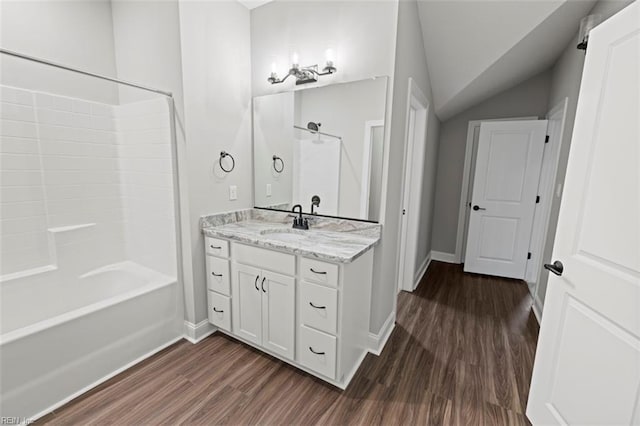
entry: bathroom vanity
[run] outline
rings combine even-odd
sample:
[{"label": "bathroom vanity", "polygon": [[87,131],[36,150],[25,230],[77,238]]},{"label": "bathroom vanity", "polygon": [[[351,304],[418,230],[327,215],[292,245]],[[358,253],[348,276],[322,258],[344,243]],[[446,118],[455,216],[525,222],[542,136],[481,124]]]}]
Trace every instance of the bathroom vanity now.
[{"label": "bathroom vanity", "polygon": [[291,219],[287,214],[252,209],[234,213],[204,217],[201,222],[205,243],[208,303],[208,318],[219,330],[343,389],[347,386],[370,348],[368,343],[373,266],[373,248],[380,239],[380,224],[312,217],[310,230],[295,230],[291,228]]}]

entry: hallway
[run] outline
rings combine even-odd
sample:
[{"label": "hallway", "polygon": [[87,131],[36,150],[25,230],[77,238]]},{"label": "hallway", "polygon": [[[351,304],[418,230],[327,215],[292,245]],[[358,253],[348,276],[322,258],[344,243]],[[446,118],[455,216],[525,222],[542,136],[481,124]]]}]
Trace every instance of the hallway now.
[{"label": "hallway", "polygon": [[450,424],[473,425],[528,424],[524,415],[539,327],[530,309],[531,300],[525,284],[519,281],[464,274],[461,265],[433,262],[417,291],[399,294],[397,324],[383,353],[378,357],[369,354],[348,389],[343,392],[282,362],[218,333],[195,345],[182,341],[112,379],[40,420],[40,424],[284,424]]}]

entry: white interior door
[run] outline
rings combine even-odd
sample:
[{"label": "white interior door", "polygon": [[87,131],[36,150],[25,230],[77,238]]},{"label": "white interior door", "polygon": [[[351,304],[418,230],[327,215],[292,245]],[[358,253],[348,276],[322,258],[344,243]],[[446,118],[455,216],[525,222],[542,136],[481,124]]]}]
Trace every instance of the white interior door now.
[{"label": "white interior door", "polygon": [[423,177],[424,169],[429,101],[410,77],[407,109],[406,142],[404,165],[403,198],[402,203],[400,252],[399,261],[398,290],[413,291],[416,281],[416,263]]},{"label": "white interior door", "polygon": [[557,425],[561,424],[626,425],[640,423],[640,130],[638,118],[640,114],[640,7],[636,1],[599,26],[590,33],[562,202],[552,258],[563,264],[562,276],[552,275],[549,280],[527,411],[527,415],[533,424]]},{"label": "white interior door", "polygon": [[547,120],[510,121],[482,122],[480,129],[467,242],[464,270],[470,272],[515,278],[524,278],[532,226],[547,125]]}]

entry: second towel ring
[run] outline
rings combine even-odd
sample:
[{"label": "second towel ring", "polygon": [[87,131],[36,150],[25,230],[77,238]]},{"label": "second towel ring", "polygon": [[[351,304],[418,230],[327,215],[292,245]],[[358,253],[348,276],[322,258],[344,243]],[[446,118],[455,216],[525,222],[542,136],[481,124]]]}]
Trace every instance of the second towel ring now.
[{"label": "second towel ring", "polygon": [[[235,166],[235,160],[233,156],[225,151],[221,151],[219,159],[219,165],[222,170],[227,173],[229,173],[234,170]],[[230,169],[225,169],[225,168],[222,163],[222,160],[226,157],[230,157],[232,161],[232,164]]]},{"label": "second towel ring", "polygon": [[[274,154],[272,158],[273,160],[273,166],[274,170],[278,173],[282,173],[282,170],[283,172],[285,166],[284,162],[282,158]],[[277,166],[277,162],[280,161],[281,165],[281,166],[279,169]]]}]

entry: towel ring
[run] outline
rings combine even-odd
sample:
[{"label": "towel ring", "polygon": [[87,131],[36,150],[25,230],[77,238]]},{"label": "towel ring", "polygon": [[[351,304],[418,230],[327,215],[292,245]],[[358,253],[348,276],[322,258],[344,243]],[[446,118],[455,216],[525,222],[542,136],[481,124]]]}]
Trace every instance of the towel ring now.
[{"label": "towel ring", "polygon": [[[272,158],[273,158],[273,166],[274,170],[278,173],[282,173],[285,167],[284,162],[282,158],[274,154]],[[281,166],[279,169],[277,166],[277,161],[280,161],[281,165]]]},{"label": "towel ring", "polygon": [[[235,160],[233,156],[225,151],[221,151],[219,159],[219,165],[222,170],[227,173],[229,173],[234,170],[235,166]],[[225,169],[225,168],[222,163],[222,160],[226,157],[230,157],[232,161],[232,164],[230,169]]]}]

